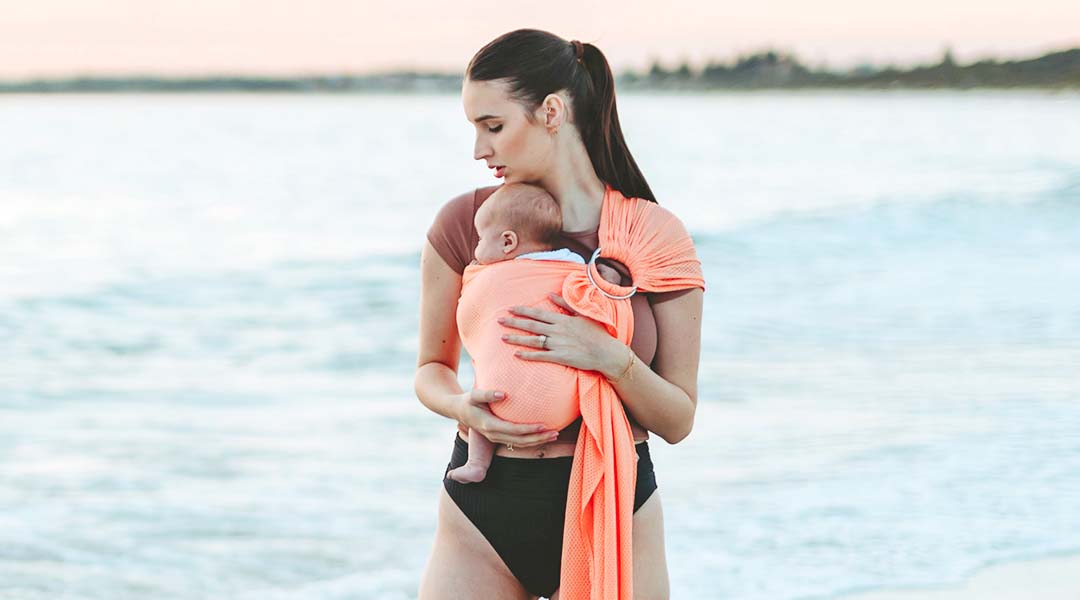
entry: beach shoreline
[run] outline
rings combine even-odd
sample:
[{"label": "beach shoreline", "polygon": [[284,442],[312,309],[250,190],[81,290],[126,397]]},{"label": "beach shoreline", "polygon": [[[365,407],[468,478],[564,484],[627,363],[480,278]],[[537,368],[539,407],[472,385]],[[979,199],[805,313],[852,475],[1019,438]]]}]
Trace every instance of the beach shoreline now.
[{"label": "beach shoreline", "polygon": [[1080,553],[1063,556],[1055,556],[1018,562],[1012,562],[990,565],[977,571],[961,584],[852,593],[839,596],[842,600],[1051,600],[1080,600]]}]

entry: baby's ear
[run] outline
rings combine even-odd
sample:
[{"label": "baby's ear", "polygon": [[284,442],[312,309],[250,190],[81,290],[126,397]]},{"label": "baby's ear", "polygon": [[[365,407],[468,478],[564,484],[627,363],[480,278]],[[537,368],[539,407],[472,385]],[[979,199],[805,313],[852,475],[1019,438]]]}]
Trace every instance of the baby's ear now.
[{"label": "baby's ear", "polygon": [[518,247],[519,241],[517,233],[511,230],[502,232],[502,249],[505,255],[511,253]]}]

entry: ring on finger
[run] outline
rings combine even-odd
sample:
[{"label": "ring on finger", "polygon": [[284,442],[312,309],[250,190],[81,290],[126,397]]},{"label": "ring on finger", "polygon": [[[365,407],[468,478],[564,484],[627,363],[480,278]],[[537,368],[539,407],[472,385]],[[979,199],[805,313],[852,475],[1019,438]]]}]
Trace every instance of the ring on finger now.
[{"label": "ring on finger", "polygon": [[541,348],[546,350],[547,348],[546,344],[547,342],[548,336],[542,334],[538,336],[540,342],[540,346]]}]

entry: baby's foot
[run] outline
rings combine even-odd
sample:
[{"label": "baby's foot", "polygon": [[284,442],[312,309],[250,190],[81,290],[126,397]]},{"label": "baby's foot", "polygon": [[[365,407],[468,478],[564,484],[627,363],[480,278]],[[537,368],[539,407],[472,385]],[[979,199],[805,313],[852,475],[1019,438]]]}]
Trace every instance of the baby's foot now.
[{"label": "baby's foot", "polygon": [[448,476],[452,479],[460,483],[470,483],[483,481],[486,476],[487,468],[483,465],[469,462],[462,466],[449,471]]}]

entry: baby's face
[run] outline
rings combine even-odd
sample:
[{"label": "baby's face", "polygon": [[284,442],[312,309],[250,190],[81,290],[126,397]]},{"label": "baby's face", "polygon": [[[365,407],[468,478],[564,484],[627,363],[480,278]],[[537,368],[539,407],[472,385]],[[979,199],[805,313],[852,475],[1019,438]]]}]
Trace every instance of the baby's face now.
[{"label": "baby's face", "polygon": [[474,255],[478,263],[487,264],[513,258],[512,250],[516,248],[516,242],[509,252],[505,251],[508,245],[505,234],[509,229],[502,224],[494,221],[491,216],[490,211],[483,211],[483,205],[476,215],[475,225],[479,235],[479,242],[476,248]]}]

